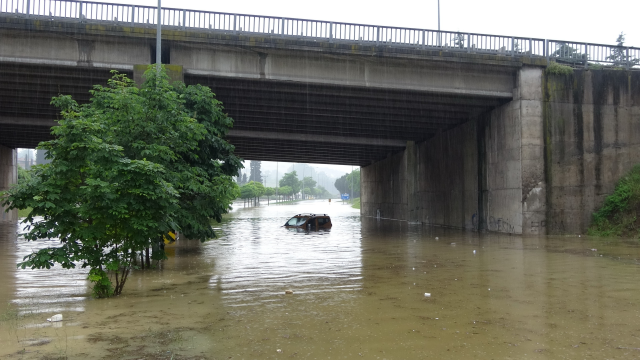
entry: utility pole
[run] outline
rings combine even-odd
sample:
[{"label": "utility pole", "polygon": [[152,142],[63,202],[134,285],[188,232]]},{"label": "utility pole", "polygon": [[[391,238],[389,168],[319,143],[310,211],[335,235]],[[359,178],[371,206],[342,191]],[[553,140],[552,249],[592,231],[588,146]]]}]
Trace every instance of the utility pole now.
[{"label": "utility pole", "polygon": [[162,20],[161,7],[161,0],[158,0],[157,13],[157,28],[156,51],[156,63],[157,77],[159,78],[161,71],[161,24]]},{"label": "utility pole", "polygon": [[351,202],[353,202],[354,191],[353,182],[354,178],[353,167],[352,165],[352,170],[351,174],[352,178],[351,185],[351,194],[350,199],[351,197]]}]

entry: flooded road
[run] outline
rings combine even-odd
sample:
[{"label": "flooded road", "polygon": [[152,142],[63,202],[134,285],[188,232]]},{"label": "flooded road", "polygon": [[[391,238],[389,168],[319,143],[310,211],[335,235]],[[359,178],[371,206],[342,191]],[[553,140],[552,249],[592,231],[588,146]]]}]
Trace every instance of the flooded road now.
[{"label": "flooded road", "polygon": [[[17,270],[14,265],[27,253],[56,241],[28,243],[13,236],[15,227],[0,227],[0,359],[73,359],[296,359],[412,359],[437,358],[515,359],[640,358],[640,248],[635,241],[604,242],[598,239],[567,237],[525,237],[474,233],[359,217],[359,211],[337,202],[307,201],[292,205],[275,205],[236,209],[220,226],[220,238],[206,243],[182,242],[167,250],[169,258],[158,269],[134,271],[127,283],[122,297],[104,300],[91,299],[84,269]],[[302,212],[328,213],[334,226],[329,232],[304,233],[280,227],[289,217]],[[48,324],[45,319],[60,312],[65,321]]]}]

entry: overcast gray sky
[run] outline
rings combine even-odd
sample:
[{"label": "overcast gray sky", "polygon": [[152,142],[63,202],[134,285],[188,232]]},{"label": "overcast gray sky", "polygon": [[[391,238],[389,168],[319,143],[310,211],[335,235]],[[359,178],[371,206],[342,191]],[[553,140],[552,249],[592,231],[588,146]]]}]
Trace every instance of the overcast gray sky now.
[{"label": "overcast gray sky", "polygon": [[[640,0],[627,0],[610,2],[553,0],[521,1],[512,0],[440,0],[441,30],[553,39],[595,43],[614,44],[617,36],[621,32],[627,34],[627,45],[640,47]],[[365,1],[325,0],[319,1],[281,0],[243,0],[221,1],[185,0],[162,0],[162,7],[182,8],[246,14],[265,15],[404,27],[437,29],[437,0],[412,1],[408,0],[380,1],[371,0]],[[157,4],[157,0],[116,1],[106,0],[106,2],[139,4],[152,6]]]}]

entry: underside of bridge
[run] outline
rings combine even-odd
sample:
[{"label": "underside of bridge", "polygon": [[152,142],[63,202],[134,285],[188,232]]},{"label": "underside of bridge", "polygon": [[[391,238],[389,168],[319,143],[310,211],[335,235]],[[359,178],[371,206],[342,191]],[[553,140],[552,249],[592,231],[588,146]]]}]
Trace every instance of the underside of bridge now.
[{"label": "underside of bridge", "polygon": [[[365,166],[404,149],[407,141],[420,142],[457,126],[473,117],[497,107],[506,101],[498,98],[431,93],[407,90],[381,89],[301,83],[287,81],[239,79],[230,77],[193,75],[185,74],[185,84],[200,84],[210,87],[223,103],[226,112],[236,121],[228,140],[236,146],[236,153],[244,159],[355,165]],[[50,129],[58,115],[57,109],[50,104],[51,98],[60,94],[70,95],[82,104],[90,99],[89,90],[96,84],[105,85],[111,74],[108,69],[34,65],[4,63],[0,67],[0,145],[12,148],[35,148],[39,142],[51,138]]]}]

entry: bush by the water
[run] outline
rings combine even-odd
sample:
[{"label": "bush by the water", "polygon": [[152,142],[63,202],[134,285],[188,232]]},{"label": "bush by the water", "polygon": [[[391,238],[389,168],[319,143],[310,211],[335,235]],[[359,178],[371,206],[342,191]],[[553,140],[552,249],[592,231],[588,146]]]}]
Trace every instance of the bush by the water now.
[{"label": "bush by the water", "polygon": [[613,194],[607,197],[603,206],[598,211],[593,214],[593,221],[588,231],[589,235],[602,236],[608,237],[615,236],[619,236],[636,238],[640,238],[640,165],[636,165],[629,174],[623,177],[618,183]]}]

